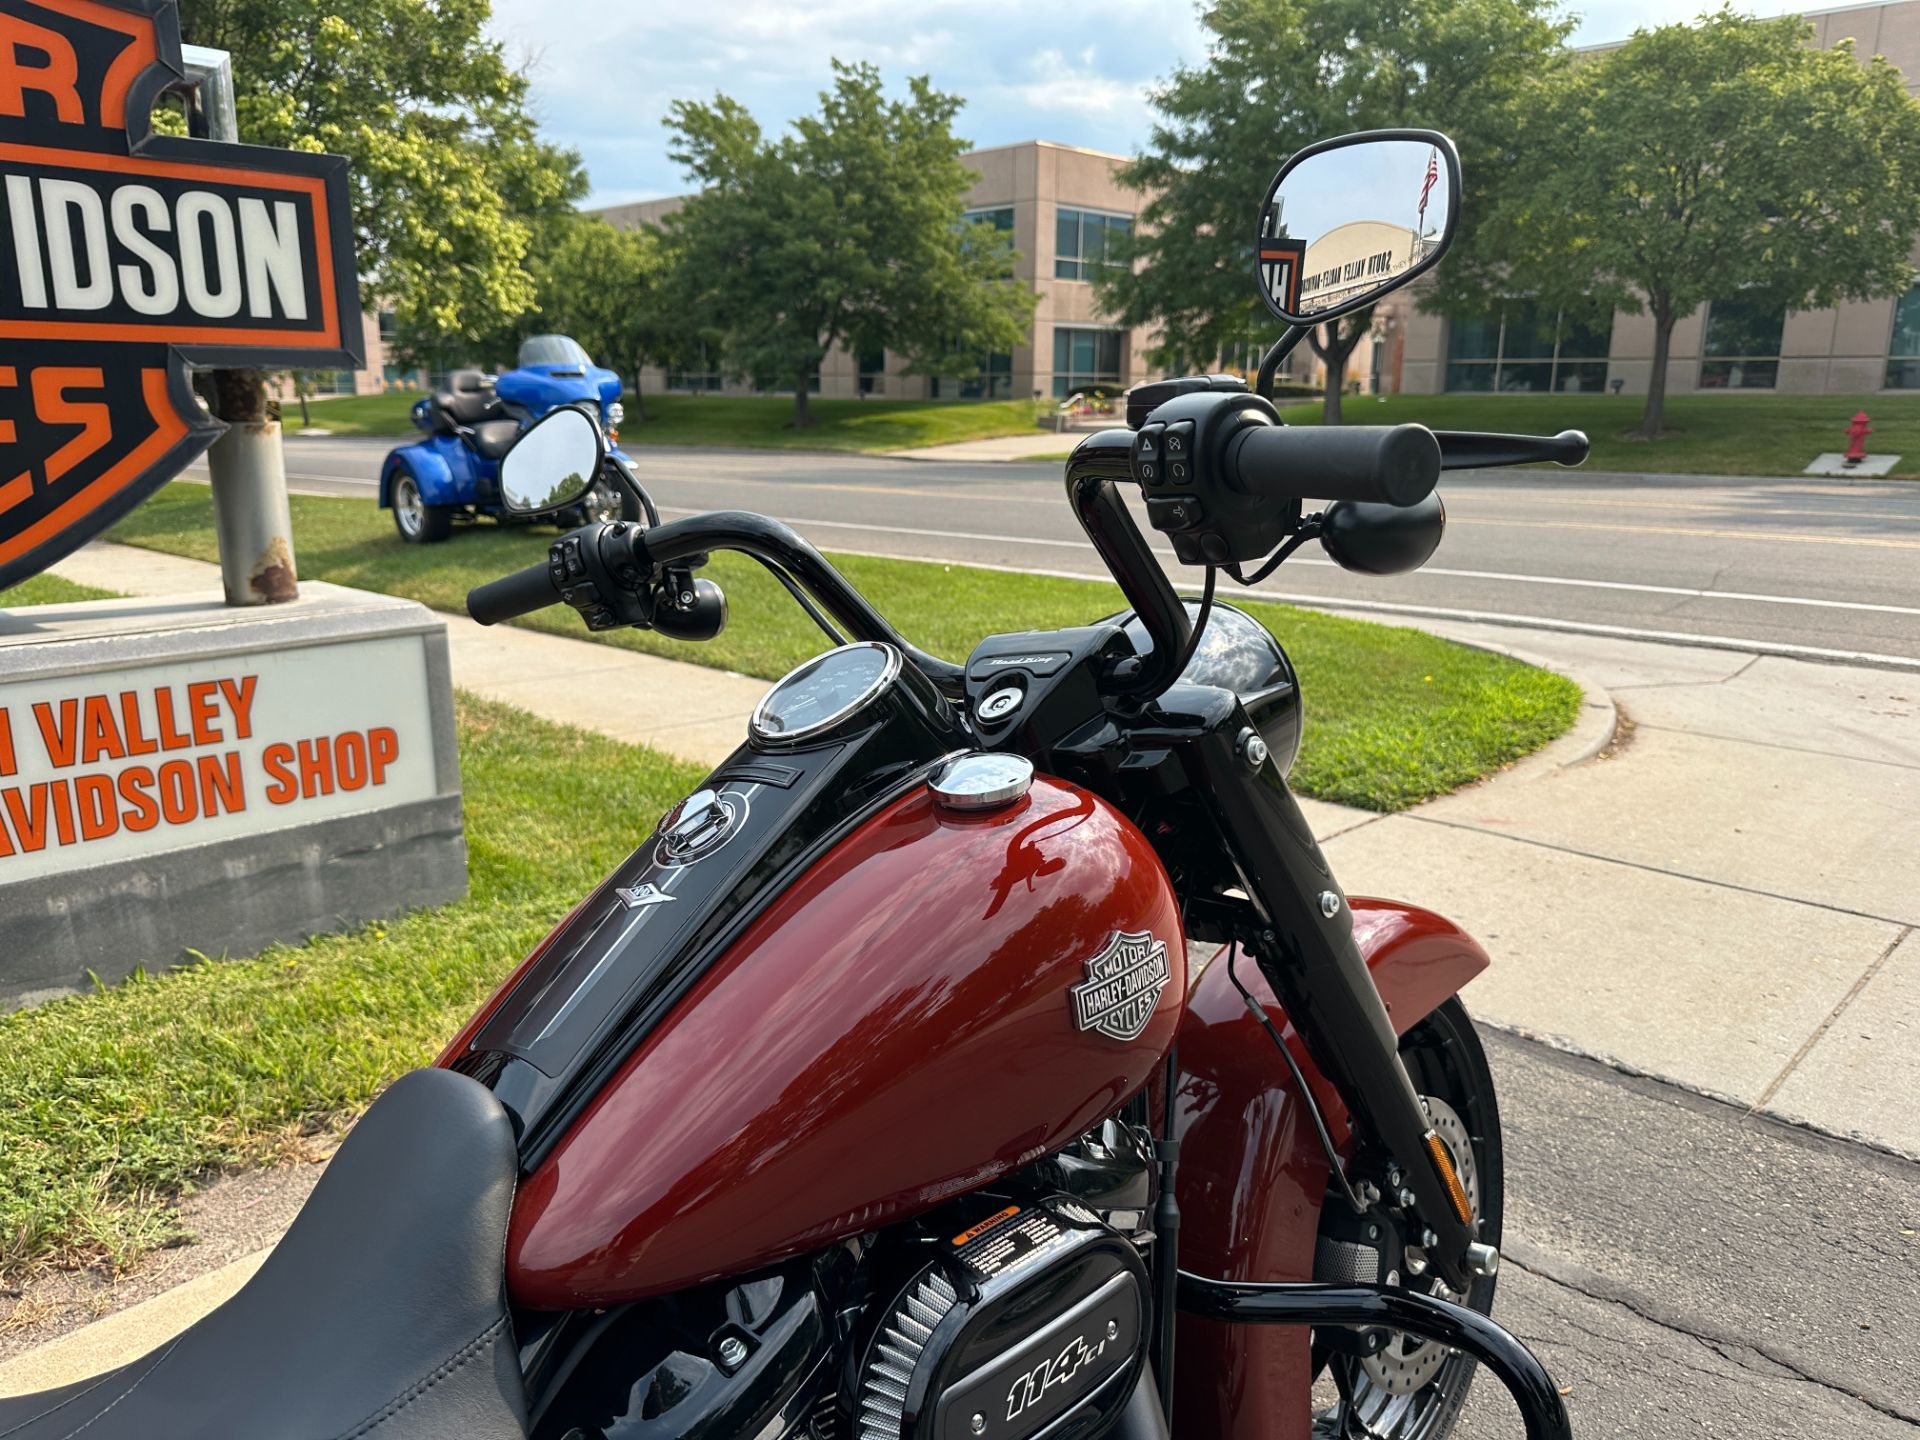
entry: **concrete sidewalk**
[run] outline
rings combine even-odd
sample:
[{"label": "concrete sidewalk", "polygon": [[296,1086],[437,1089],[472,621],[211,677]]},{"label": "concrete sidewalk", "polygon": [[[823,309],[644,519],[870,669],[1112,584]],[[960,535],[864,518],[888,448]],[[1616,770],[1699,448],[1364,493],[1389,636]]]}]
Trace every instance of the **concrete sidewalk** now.
[{"label": "concrete sidewalk", "polygon": [[942,445],[881,452],[886,458],[914,460],[960,462],[1003,462],[1027,460],[1069,452],[1090,431],[1074,430],[1055,432],[1037,428],[1030,434],[951,443]]},{"label": "concrete sidewalk", "polygon": [[[1920,681],[1896,673],[1511,628],[1427,623],[1423,628],[1566,670],[1589,687],[1589,709],[1572,737],[1478,786],[1392,817],[1311,802],[1305,808],[1347,890],[1422,902],[1464,924],[1496,958],[1467,996],[1477,1018],[1832,1133],[1920,1156],[1920,892]],[[617,649],[446,616],[456,685],[550,717],[711,764],[735,747],[766,682]],[[0,1367],[0,1395],[61,1384],[133,1357],[219,1303],[251,1273],[252,1256]],[[54,567],[67,577],[134,595],[218,589],[215,566],[99,543]],[[1613,748],[1598,749],[1610,732],[1610,694],[1625,723]]]}]

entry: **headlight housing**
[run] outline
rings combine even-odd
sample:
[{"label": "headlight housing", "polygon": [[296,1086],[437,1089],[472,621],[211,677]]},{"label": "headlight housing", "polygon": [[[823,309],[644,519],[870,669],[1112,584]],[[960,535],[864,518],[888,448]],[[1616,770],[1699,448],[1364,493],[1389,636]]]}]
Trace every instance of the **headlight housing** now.
[{"label": "headlight housing", "polygon": [[609,427],[619,426],[624,420],[624,407],[621,401],[616,400],[607,403],[605,409],[605,424]]}]

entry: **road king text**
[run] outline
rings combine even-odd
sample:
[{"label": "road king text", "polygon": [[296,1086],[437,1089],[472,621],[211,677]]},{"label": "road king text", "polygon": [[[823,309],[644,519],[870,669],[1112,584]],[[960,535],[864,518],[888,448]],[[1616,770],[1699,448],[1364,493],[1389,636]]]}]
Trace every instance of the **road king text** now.
[{"label": "road king text", "polygon": [[396,730],[380,726],[266,744],[250,766],[234,743],[254,740],[253,709],[258,676],[245,676],[0,706],[0,862],[9,856],[100,840],[124,832],[136,834],[248,810],[251,779],[264,802],[274,806],[382,785],[400,752]]}]

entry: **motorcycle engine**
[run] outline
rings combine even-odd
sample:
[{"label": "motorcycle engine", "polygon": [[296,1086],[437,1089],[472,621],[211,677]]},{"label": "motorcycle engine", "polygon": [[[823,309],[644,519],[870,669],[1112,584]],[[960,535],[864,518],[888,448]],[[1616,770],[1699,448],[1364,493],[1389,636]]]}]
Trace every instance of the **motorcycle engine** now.
[{"label": "motorcycle engine", "polygon": [[853,1440],[1061,1440],[1103,1432],[1125,1405],[1144,1365],[1149,1286],[1134,1244],[1077,1201],[1057,1196],[1029,1203],[1013,1203],[940,1243],[938,1253],[895,1296],[860,1357],[851,1403]]}]

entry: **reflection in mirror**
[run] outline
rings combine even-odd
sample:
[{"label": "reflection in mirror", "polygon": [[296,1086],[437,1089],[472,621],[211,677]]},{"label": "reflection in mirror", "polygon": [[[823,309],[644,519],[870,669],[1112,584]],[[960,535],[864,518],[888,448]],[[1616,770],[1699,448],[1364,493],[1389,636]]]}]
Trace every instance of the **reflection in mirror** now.
[{"label": "reflection in mirror", "polygon": [[1311,154],[1284,172],[1262,213],[1259,245],[1261,285],[1269,307],[1283,319],[1307,321],[1358,308],[1403,283],[1436,256],[1448,236],[1456,200],[1450,154],[1427,139],[1385,138],[1354,143]]},{"label": "reflection in mirror", "polygon": [[587,493],[602,456],[602,441],[597,423],[580,408],[569,406],[556,410],[532,426],[519,438],[500,463],[500,485],[503,504],[513,513],[534,514],[561,509],[576,503]]}]

